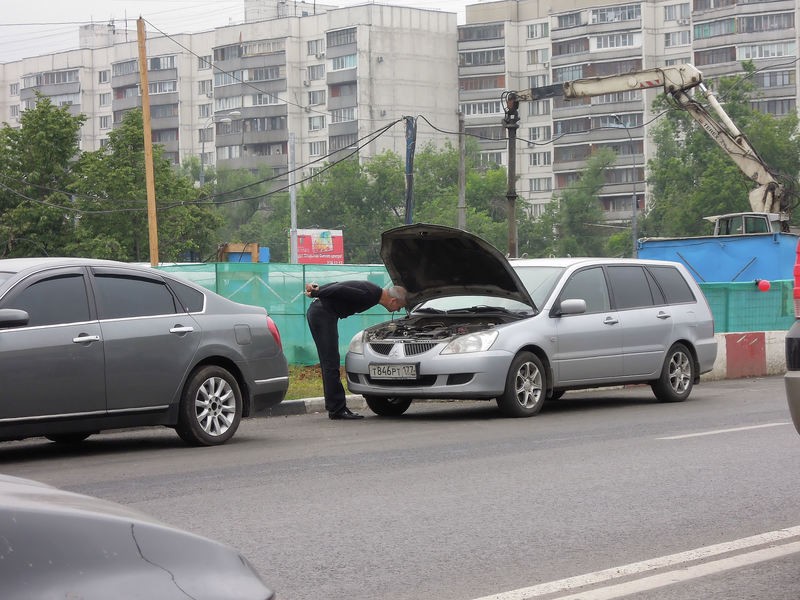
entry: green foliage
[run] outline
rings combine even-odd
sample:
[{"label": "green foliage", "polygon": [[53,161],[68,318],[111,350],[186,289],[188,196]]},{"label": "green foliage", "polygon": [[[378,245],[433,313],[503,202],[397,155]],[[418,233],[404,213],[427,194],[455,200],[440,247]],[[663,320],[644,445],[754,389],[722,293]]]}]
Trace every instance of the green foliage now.
[{"label": "green foliage", "polygon": [[83,116],[71,116],[68,107],[54,107],[48,98],[37,96],[36,106],[21,113],[20,128],[16,129],[4,124],[0,133],[0,255],[5,257],[61,254],[72,235],[76,224],[76,213],[68,191],[74,179],[73,166],[77,153],[80,127],[85,120]]},{"label": "green foliage", "polygon": [[521,230],[519,237],[519,252],[531,257],[552,256],[609,256],[608,237],[608,230],[603,227],[604,215],[597,197],[605,182],[605,171],[616,161],[616,154],[608,148],[602,148],[593,154],[580,178],[551,201],[540,219]]},{"label": "green foliage", "polygon": [[[110,132],[108,145],[99,151],[84,153],[76,167],[79,177],[73,189],[80,194],[76,204],[83,211],[73,242],[68,245],[68,251],[75,254],[137,262],[150,260],[150,221],[147,198],[142,113],[137,109],[127,113],[119,127]],[[153,148],[153,163],[159,260],[163,262],[180,260],[188,255],[199,256],[208,255],[215,246],[215,231],[222,223],[221,217],[206,203],[201,202],[201,191],[194,187],[192,179],[176,170],[163,156],[163,149],[156,144]]]}]

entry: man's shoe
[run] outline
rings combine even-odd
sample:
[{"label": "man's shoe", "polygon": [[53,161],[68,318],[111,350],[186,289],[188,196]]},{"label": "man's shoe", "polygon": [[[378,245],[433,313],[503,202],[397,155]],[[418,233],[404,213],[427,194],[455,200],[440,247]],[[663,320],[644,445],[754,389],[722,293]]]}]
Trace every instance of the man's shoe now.
[{"label": "man's shoe", "polygon": [[364,419],[363,415],[353,413],[350,409],[346,407],[335,413],[329,413],[329,419],[334,420],[351,420]]}]

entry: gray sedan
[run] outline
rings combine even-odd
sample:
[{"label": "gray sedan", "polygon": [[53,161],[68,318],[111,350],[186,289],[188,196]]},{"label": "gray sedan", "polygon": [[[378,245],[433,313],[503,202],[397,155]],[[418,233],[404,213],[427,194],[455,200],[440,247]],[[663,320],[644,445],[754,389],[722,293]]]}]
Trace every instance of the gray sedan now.
[{"label": "gray sedan", "polygon": [[190,445],[217,445],[233,437],[242,417],[260,415],[283,400],[288,386],[288,368],[277,327],[264,308],[235,303],[201,287],[153,269],[110,261],[64,258],[0,259],[0,440],[42,436],[58,442],[77,442],[100,430],[137,426],[156,425],[171,427]]}]

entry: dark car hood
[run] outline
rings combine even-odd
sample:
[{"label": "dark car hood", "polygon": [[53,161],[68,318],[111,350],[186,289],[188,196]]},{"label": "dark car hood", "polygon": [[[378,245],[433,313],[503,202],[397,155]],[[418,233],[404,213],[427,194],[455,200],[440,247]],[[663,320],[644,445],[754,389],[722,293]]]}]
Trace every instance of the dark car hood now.
[{"label": "dark car hood", "polygon": [[485,295],[512,299],[535,306],[525,287],[502,252],[485,240],[475,235],[456,228],[429,224],[413,224],[386,230],[382,235],[380,255],[394,284],[402,286],[408,291],[408,307],[412,308],[422,302],[440,297],[458,295]]}]

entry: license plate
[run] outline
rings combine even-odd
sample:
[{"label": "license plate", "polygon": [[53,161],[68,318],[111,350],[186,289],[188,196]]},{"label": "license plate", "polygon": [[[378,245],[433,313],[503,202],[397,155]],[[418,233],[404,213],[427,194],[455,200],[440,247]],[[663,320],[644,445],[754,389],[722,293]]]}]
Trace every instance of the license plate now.
[{"label": "license plate", "polygon": [[374,379],[417,379],[417,364],[399,364],[387,365],[369,364],[369,371],[370,377]]}]

